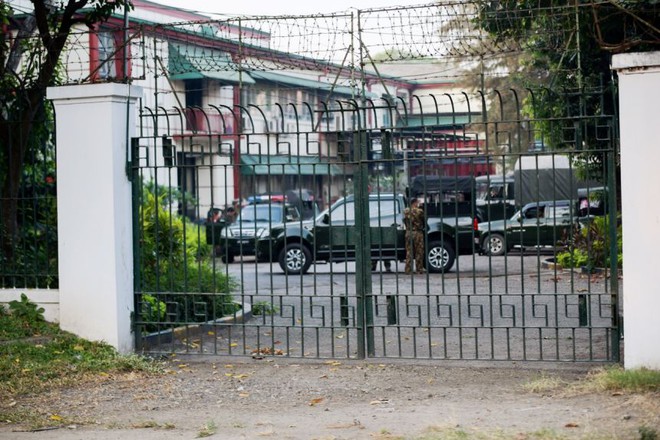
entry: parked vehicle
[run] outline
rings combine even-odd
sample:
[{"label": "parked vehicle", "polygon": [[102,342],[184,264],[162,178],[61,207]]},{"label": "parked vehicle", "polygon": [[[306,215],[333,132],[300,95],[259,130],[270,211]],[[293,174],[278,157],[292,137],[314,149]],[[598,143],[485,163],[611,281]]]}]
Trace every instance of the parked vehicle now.
[{"label": "parked vehicle", "polygon": [[570,234],[572,229],[578,225],[576,202],[567,200],[535,202],[527,204],[509,219],[478,223],[479,234],[478,243],[482,253],[494,256],[504,255],[515,246],[522,247],[554,246]]},{"label": "parked vehicle", "polygon": [[296,206],[286,203],[267,202],[269,203],[252,203],[243,207],[235,222],[222,228],[219,233],[211,234],[218,239],[214,243],[218,248],[216,254],[221,256],[223,262],[232,263],[236,256],[255,255],[256,241],[273,228],[280,226],[286,223],[301,223],[301,216]]},{"label": "parked vehicle", "polygon": [[476,204],[479,214],[478,220],[481,222],[491,220],[500,220],[510,218],[517,210],[515,196],[515,181],[512,175],[483,175],[475,178],[475,182],[477,197]]},{"label": "parked vehicle", "polygon": [[300,213],[303,220],[310,220],[318,216],[320,212],[318,201],[311,190],[305,189],[292,189],[287,191],[284,193],[275,193],[259,194],[250,196],[246,199],[248,204],[273,202],[282,203],[287,203],[296,207]]},{"label": "parked vehicle", "polygon": [[578,196],[579,216],[584,219],[587,219],[592,217],[605,215],[609,212],[607,202],[608,193],[605,186],[598,187],[578,188]]},{"label": "parked vehicle", "polygon": [[[257,256],[260,261],[278,262],[282,270],[288,274],[305,274],[312,264],[352,261],[356,259],[357,232],[355,222],[356,199],[352,195],[339,200],[312,222],[300,223],[289,223],[271,228],[270,232],[262,234],[257,243]],[[423,208],[427,216],[425,259],[428,272],[445,272],[452,268],[457,254],[472,253],[475,234],[472,209],[465,209],[466,199],[449,200],[442,197],[456,197],[460,192],[456,181],[448,187],[443,187],[436,181],[428,181],[423,184],[412,182],[410,196],[424,198]],[[400,194],[390,193],[369,194],[368,202],[370,218],[371,261],[384,260],[405,261],[405,231],[403,225],[403,212],[407,205],[407,198]],[[472,195],[466,204],[472,205]]]},{"label": "parked vehicle", "polygon": [[598,183],[581,181],[577,177],[577,173],[568,156],[557,154],[536,154],[522,156],[517,160],[511,172],[506,175],[487,175],[475,177],[475,183],[477,190],[477,204],[480,222],[508,219],[517,211],[529,203],[552,200],[568,200],[577,201],[584,194],[596,195],[598,189],[603,189]]}]

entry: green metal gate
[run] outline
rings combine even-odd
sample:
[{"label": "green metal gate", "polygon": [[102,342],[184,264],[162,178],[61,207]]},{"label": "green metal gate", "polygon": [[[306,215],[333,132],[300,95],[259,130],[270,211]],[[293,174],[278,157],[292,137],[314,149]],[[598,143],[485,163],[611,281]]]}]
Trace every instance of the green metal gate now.
[{"label": "green metal gate", "polygon": [[[134,139],[131,167],[134,186],[136,253],[136,329],[140,349],[152,352],[315,358],[399,358],[606,362],[619,360],[619,272],[617,260],[616,122],[612,115],[580,116],[548,121],[476,119],[462,126],[431,123],[386,126],[374,120],[361,124],[368,113],[412,111],[392,102],[359,104],[349,99],[332,109],[304,104],[296,109],[298,120],[293,131],[271,125],[269,110],[252,106],[218,113],[222,121],[246,121],[240,133],[174,133],[164,128],[153,136]],[[448,220],[424,239],[427,251],[440,238],[456,257],[452,268],[436,271],[427,258],[425,274],[405,274],[405,247],[402,218],[415,176],[435,176],[457,181],[467,175],[475,184],[468,222],[471,248],[462,247]],[[460,202],[455,185],[447,192],[433,192],[430,183],[418,194],[428,217],[460,218],[450,207]],[[160,110],[142,109],[143,124],[169,128],[182,113],[209,120],[213,115],[200,109]],[[313,261],[306,273],[296,273],[279,264],[287,249]],[[530,129],[544,122],[562,133],[560,144],[548,145]],[[516,195],[528,194],[523,205],[535,205],[532,219]],[[502,255],[489,237],[501,234]],[[596,163],[587,179],[579,166]],[[474,143],[467,129],[485,134]],[[307,108],[311,115],[306,125],[300,116]],[[242,211],[237,222],[229,207]],[[490,196],[499,188],[500,198]],[[328,218],[320,212],[329,207]]]},{"label": "green metal gate", "polygon": [[[130,60],[145,73],[141,84],[148,89],[140,109],[140,136],[133,139],[128,164],[134,188],[135,262],[135,330],[140,351],[305,358],[422,358],[429,359],[614,362],[619,360],[621,294],[617,130],[614,82],[584,74],[585,24],[596,16],[587,4],[515,10],[516,16],[489,2],[440,3],[303,17],[236,18],[218,21],[145,25],[130,34],[142,52]],[[514,82],[525,54],[543,49],[557,58],[551,72],[541,71],[540,81]],[[406,214],[412,199],[420,200],[425,220],[414,241]],[[547,30],[542,40],[537,27],[516,28],[515,38],[490,38],[518,23],[523,16]],[[406,264],[415,247],[422,250],[422,264]]]}]

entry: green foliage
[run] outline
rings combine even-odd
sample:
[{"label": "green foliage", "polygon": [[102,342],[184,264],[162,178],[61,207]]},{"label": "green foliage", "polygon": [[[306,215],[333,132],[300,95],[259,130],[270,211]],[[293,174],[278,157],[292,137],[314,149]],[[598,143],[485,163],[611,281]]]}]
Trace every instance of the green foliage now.
[{"label": "green foliage", "polygon": [[166,314],[166,304],[152,295],[146,294],[142,296],[142,309],[141,307],[142,319],[148,322],[160,322],[164,321]]},{"label": "green foliage", "polygon": [[24,327],[24,319],[12,314],[0,314],[0,338],[3,342],[0,346],[0,395],[11,396],[32,393],[37,394],[53,388],[78,382],[89,374],[135,371],[151,374],[162,372],[162,365],[146,358],[134,355],[126,356],[119,355],[114,348],[103,343],[92,342],[81,339],[59,329],[57,325],[43,322],[38,332],[31,328]]},{"label": "green foliage", "polygon": [[[507,60],[493,67],[495,71],[506,71],[508,75],[495,75],[485,89],[513,90],[530,90],[530,94],[523,99],[520,113],[505,100],[502,107],[494,100],[488,111],[502,120],[511,121],[531,119],[521,135],[531,134],[537,140],[542,139],[547,149],[555,150],[570,149],[581,153],[574,163],[582,179],[596,179],[613,172],[604,154],[594,151],[611,149],[616,134],[603,126],[610,124],[604,119],[587,121],[584,117],[616,115],[617,89],[610,67],[612,53],[641,50],[657,50],[660,45],[660,10],[657,0],[594,3],[582,2],[548,2],[503,0],[477,2],[473,25],[487,33],[491,38],[484,46],[515,48],[511,56],[501,57]],[[513,141],[509,151],[514,151],[529,144],[530,139],[519,138]],[[491,148],[498,148],[500,144],[496,133],[490,133]],[[514,127],[497,125],[499,131],[513,131]],[[478,88],[484,89],[484,80]]]},{"label": "green foliage", "polygon": [[640,435],[640,440],[657,440],[658,438],[658,431],[654,428],[649,427],[645,426],[643,426],[637,429]]},{"label": "green foliage", "polygon": [[589,259],[589,255],[583,250],[576,248],[572,249],[572,250],[560,253],[556,256],[556,263],[565,268],[577,268],[587,266]]},{"label": "green foliage", "polygon": [[49,324],[43,320],[43,310],[22,297],[20,301],[14,301],[16,312],[7,308],[0,306],[0,341],[4,341],[27,338],[36,334],[48,334],[49,328]]},{"label": "green foliage", "polygon": [[[611,262],[610,257],[610,232],[609,219],[606,215],[599,217],[595,217],[574,232],[572,240],[566,243],[568,246],[568,250],[557,255],[557,263],[564,267],[584,267],[590,270],[597,268],[601,268],[610,267]],[[617,267],[622,267],[622,228],[620,224],[617,227]]]},{"label": "green foliage", "polygon": [[139,213],[141,223],[139,264],[142,269],[140,275],[140,291],[147,293],[143,295],[140,320],[147,322],[201,322],[213,320],[234,312],[236,307],[232,301],[230,293],[234,286],[232,280],[225,274],[216,270],[212,261],[212,247],[206,243],[204,228],[190,222],[185,218],[171,212],[172,203],[177,199],[175,194],[150,182],[143,185],[142,200]]},{"label": "green foliage", "polygon": [[25,327],[34,329],[39,328],[44,321],[44,308],[40,307],[36,304],[30,301],[26,295],[22,292],[20,301],[14,300],[9,302],[8,305],[11,314],[23,322]]},{"label": "green foliage", "polygon": [[[50,141],[43,145],[33,150],[31,159],[25,165],[21,181],[20,198],[21,202],[17,207],[19,231],[12,249],[13,255],[8,255],[0,247],[0,260],[3,271],[0,275],[0,287],[58,288],[58,273],[57,209],[55,173],[55,147]],[[52,128],[52,123],[43,124]]]},{"label": "green foliage", "polygon": [[[72,30],[77,24],[98,25],[109,18],[114,11],[131,3],[124,0],[91,0],[54,2],[32,0],[33,9],[27,13],[22,7],[15,11],[8,2],[0,2],[0,22],[4,26],[0,39],[0,94],[3,98],[0,105],[0,245],[2,250],[0,261],[1,267],[20,268],[18,279],[12,278],[2,280],[2,285],[16,284],[28,287],[56,287],[56,247],[47,245],[56,234],[55,228],[42,228],[53,223],[39,221],[38,215],[24,217],[31,203],[41,211],[46,210],[54,214],[54,207],[40,206],[37,198],[30,200],[25,197],[25,191],[43,183],[41,179],[29,180],[25,172],[32,165],[49,161],[40,155],[44,148],[52,147],[53,124],[52,109],[45,101],[47,87],[61,84],[63,74],[60,58]],[[54,222],[57,216],[52,216],[49,221]],[[23,279],[23,270],[28,271]],[[39,275],[33,276],[32,270]],[[46,272],[45,281],[42,272]]]},{"label": "green foliage", "polygon": [[612,367],[598,370],[590,376],[590,380],[594,387],[599,390],[608,391],[656,392],[660,390],[660,371],[643,368],[629,370],[625,370],[619,367]]},{"label": "green foliage", "polygon": [[266,301],[258,301],[252,304],[252,314],[256,316],[265,315],[273,315],[279,311],[277,307],[270,302]]}]

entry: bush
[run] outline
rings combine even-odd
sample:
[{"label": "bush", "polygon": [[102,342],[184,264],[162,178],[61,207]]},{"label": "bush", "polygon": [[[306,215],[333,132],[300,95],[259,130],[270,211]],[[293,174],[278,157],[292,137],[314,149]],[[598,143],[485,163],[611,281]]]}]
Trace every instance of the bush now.
[{"label": "bush", "polygon": [[[610,258],[610,235],[609,218],[605,216],[593,218],[589,223],[583,225],[574,232],[572,239],[567,241],[568,251],[557,254],[556,262],[563,267],[584,267],[590,270],[597,268],[610,267],[611,263]],[[620,221],[617,227],[617,267],[622,267],[622,230]]]},{"label": "bush", "polygon": [[[204,228],[192,223],[185,218],[169,211],[173,201],[167,198],[172,196],[161,188],[156,189],[153,185],[143,185],[143,198],[139,212],[140,228],[139,278],[139,290],[143,292],[140,309],[142,322],[167,324],[201,322],[217,319],[236,310],[230,293],[235,285],[226,274],[216,271],[211,263],[211,246],[206,243]],[[156,326],[149,324],[147,330],[154,330]]]}]

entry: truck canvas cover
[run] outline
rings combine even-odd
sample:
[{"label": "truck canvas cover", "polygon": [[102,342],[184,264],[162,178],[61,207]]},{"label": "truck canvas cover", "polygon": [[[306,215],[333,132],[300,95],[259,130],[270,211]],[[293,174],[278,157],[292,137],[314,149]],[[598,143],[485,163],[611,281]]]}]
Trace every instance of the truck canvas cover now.
[{"label": "truck canvas cover", "polygon": [[528,203],[542,201],[567,199],[576,201],[578,184],[574,169],[572,168],[568,157],[564,155],[546,155],[536,154],[531,156],[524,156],[519,158],[514,167],[515,192],[516,204],[522,206]]},{"label": "truck canvas cover", "polygon": [[474,188],[474,181],[472,177],[429,176],[416,176],[411,179],[410,194],[413,197],[417,197],[423,194],[458,193],[464,193],[466,200],[471,199]]}]

